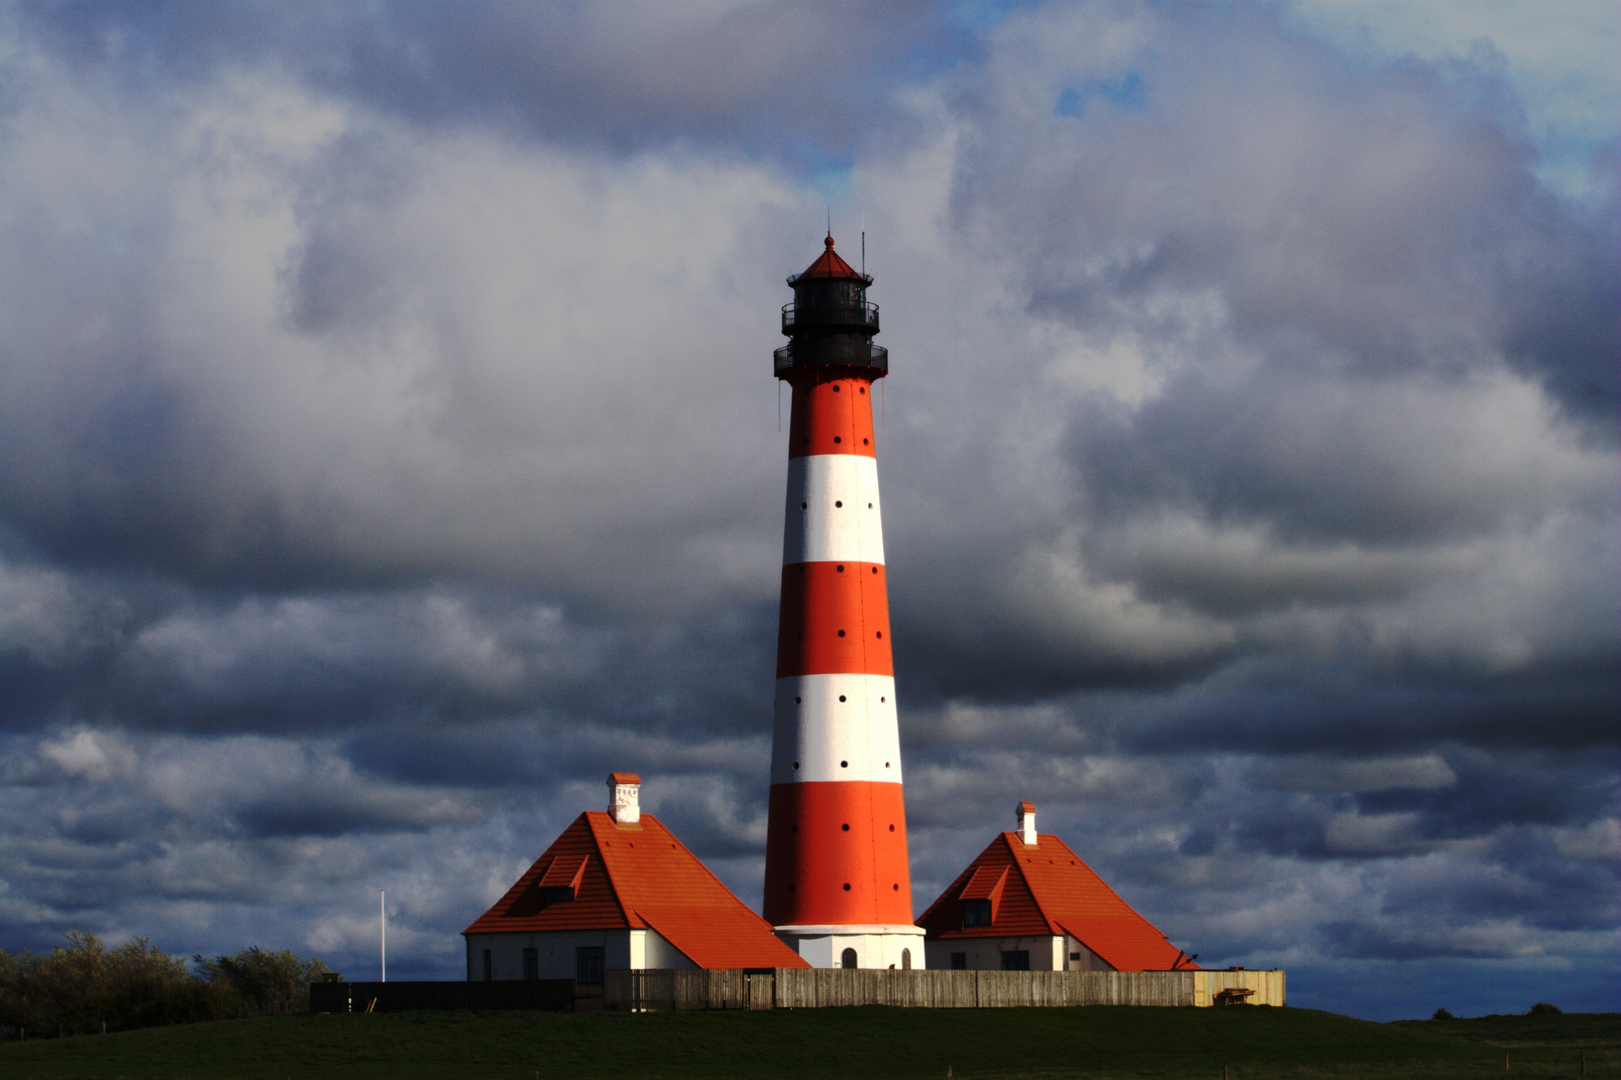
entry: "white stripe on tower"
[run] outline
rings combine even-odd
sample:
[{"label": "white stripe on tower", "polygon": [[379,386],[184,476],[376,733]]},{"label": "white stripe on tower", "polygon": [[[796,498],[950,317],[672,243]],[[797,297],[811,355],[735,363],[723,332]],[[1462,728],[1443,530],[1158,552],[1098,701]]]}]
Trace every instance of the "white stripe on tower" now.
[{"label": "white stripe on tower", "polygon": [[822,454],[790,458],[786,494],[783,560],[785,566],[808,562],[860,562],[883,565],[884,557],[876,458],[857,454]]}]

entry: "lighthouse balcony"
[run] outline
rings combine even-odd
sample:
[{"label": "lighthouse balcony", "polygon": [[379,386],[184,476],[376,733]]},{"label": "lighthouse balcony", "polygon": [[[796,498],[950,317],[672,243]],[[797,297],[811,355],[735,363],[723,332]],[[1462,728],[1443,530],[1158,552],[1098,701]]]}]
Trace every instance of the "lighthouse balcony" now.
[{"label": "lighthouse balcony", "polygon": [[782,331],[786,336],[812,328],[846,329],[851,328],[873,333],[879,332],[880,327],[878,306],[872,302],[861,301],[830,304],[805,304],[797,301],[782,306]]},{"label": "lighthouse balcony", "polygon": [[838,366],[870,369],[872,378],[884,377],[888,369],[887,349],[865,340],[839,337],[811,339],[792,342],[774,351],[774,373],[780,377],[790,370],[815,367]]}]

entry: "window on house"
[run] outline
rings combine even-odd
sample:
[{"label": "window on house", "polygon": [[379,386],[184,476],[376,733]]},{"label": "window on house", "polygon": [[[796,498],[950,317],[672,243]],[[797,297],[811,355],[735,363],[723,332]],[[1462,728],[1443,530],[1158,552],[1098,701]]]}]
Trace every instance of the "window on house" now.
[{"label": "window on house", "polygon": [[538,948],[524,948],[523,953],[523,978],[528,981],[534,981],[539,979]]},{"label": "window on house", "polygon": [[576,948],[576,982],[583,984],[599,984],[603,983],[604,959],[604,946],[582,946]]},{"label": "window on house", "polygon": [[840,967],[848,969],[855,969],[858,965],[857,952],[852,948],[847,948],[842,951]]},{"label": "window on house", "polygon": [[575,889],[571,886],[566,885],[562,886],[548,886],[541,890],[543,903],[548,904],[566,902],[572,902],[575,898]]},{"label": "window on house", "polygon": [[904,970],[911,970],[912,966],[912,958],[909,948],[903,948],[901,959],[901,968]]},{"label": "window on house", "polygon": [[961,902],[962,924],[964,928],[983,926],[990,926],[992,922],[991,913],[991,903],[989,899],[965,900]]},{"label": "window on house", "polygon": [[1028,950],[1001,951],[1001,969],[1005,971],[1030,971],[1030,955]]},{"label": "window on house", "polygon": [[967,970],[967,960],[965,952],[954,952],[950,954],[950,965],[952,970]]},{"label": "window on house", "polygon": [[488,949],[483,949],[482,955],[483,981],[492,981],[492,950]]}]

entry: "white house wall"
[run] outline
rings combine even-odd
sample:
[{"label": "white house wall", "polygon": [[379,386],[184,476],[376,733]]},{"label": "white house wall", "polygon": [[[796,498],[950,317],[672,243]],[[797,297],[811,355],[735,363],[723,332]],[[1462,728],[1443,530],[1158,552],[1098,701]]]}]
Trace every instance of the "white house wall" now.
[{"label": "white house wall", "polygon": [[523,979],[523,951],[527,948],[537,949],[539,979],[573,979],[576,974],[576,948],[598,946],[604,949],[604,970],[692,969],[697,966],[666,939],[652,930],[616,929],[612,930],[530,933],[466,934],[468,981],[483,980],[483,949],[491,950],[491,981],[517,981]]},{"label": "white house wall", "polygon": [[[1030,970],[1090,970],[1083,967],[1068,968],[1066,944],[1074,940],[1061,936],[1044,935],[1033,937],[982,938],[928,941],[926,945],[927,966],[932,969],[950,969],[952,953],[965,953],[967,970],[1001,970],[1002,963],[1001,954],[1005,951],[1028,951],[1030,955]],[[1092,954],[1082,946],[1083,956]],[[1106,965],[1100,970],[1109,970]]]},{"label": "white house wall", "polygon": [[1074,937],[1068,937],[1066,940],[1064,964],[1057,970],[1084,971],[1109,971],[1114,970],[1112,966]]},{"label": "white house wall", "polygon": [[845,948],[855,949],[857,956],[857,967],[864,969],[905,968],[920,969],[936,966],[925,958],[924,937],[898,934],[867,934],[793,935],[779,931],[779,936],[814,968],[838,968]]}]

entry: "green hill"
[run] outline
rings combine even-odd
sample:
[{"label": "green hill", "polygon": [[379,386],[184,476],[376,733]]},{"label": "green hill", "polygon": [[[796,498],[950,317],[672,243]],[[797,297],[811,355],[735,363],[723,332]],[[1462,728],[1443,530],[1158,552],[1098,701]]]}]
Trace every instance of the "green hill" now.
[{"label": "green hill", "polygon": [[1503,1073],[1505,1052],[1512,1076],[1575,1076],[1585,1055],[1587,1076],[1621,1076],[1621,1015],[1555,1015],[1378,1024],[1312,1010],[1259,1008],[1189,1009],[1096,1006],[1066,1009],[914,1010],[875,1007],[796,1011],[569,1015],[532,1012],[445,1012],[267,1017],[0,1045],[0,1075],[9,1078],[280,1078],[289,1077],[400,1078],[462,1076],[530,1080],[535,1077],[945,1077],[966,1080],[983,1077],[1192,1078],[1241,1078],[1390,1077],[1478,1077]]}]

